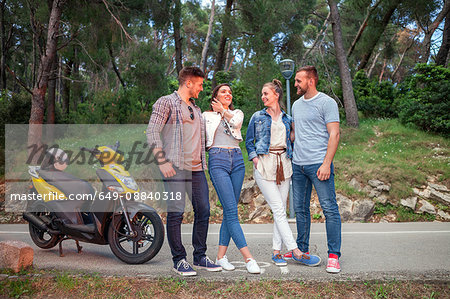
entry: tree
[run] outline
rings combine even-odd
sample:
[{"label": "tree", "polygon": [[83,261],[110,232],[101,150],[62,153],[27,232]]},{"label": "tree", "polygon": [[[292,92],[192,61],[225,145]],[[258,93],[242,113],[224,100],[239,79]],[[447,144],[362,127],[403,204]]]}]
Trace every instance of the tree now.
[{"label": "tree", "polygon": [[433,34],[450,10],[450,0],[445,0],[444,5],[442,9],[436,17],[431,23],[429,26],[424,25],[422,24],[421,26],[425,34],[423,41],[422,51],[421,52],[421,56],[419,60],[419,63],[426,63],[428,60],[430,53],[431,43],[431,39]]},{"label": "tree", "polygon": [[353,91],[351,77],[347,60],[346,52],[345,52],[343,44],[339,13],[337,5],[334,0],[328,0],[329,8],[330,6],[331,19],[337,62],[338,62],[341,79],[343,94],[344,105],[346,116],[347,124],[354,127],[358,127],[359,125],[357,109]]},{"label": "tree", "polygon": [[445,17],[445,21],[443,33],[441,46],[438,53],[436,57],[436,63],[437,65],[446,66],[448,59],[450,47],[450,10]]},{"label": "tree", "polygon": [[[32,91],[32,104],[29,123],[28,141],[29,153],[32,153],[32,146],[41,146],[42,130],[42,126],[44,115],[44,108],[45,96],[48,84],[50,73],[57,51],[57,43],[62,10],[65,0],[53,0],[48,23],[47,36],[45,51],[41,56],[37,75],[37,79]],[[32,158],[32,162],[36,162],[39,155],[35,154]]]},{"label": "tree", "polygon": [[207,54],[210,40],[211,36],[214,19],[215,9],[215,0],[212,0],[211,6],[211,10],[208,28],[208,30],[204,45],[202,52],[202,56],[200,64],[200,68],[205,72],[206,70]]},{"label": "tree", "polygon": [[373,21],[378,24],[371,29],[368,33],[370,36],[367,43],[364,48],[364,53],[362,57],[359,65],[357,70],[365,69],[367,65],[375,47],[380,39],[381,36],[385,30],[390,21],[392,16],[402,0],[389,0],[385,7],[383,8],[384,12],[380,21],[376,20]]}]

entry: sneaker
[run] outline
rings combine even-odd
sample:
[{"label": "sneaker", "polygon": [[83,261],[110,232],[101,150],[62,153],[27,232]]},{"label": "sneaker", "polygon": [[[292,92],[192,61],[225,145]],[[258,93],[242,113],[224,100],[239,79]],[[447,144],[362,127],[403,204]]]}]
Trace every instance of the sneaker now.
[{"label": "sneaker", "polygon": [[338,259],[334,258],[328,258],[328,261],[326,271],[329,273],[339,273],[340,271],[340,267]]},{"label": "sneaker", "polygon": [[299,263],[304,265],[314,267],[312,266],[317,266],[320,264],[321,260],[322,259],[318,256],[305,253],[303,253],[300,258],[295,257],[295,255],[292,255],[292,258]]},{"label": "sneaker", "polygon": [[188,262],[184,259],[181,259],[173,269],[175,272],[183,276],[193,276],[197,275],[197,273]]},{"label": "sneaker", "polygon": [[283,255],[283,257],[285,260],[290,260],[292,259],[292,255],[293,255],[292,251],[288,252]]},{"label": "sneaker", "polygon": [[248,272],[248,273],[253,274],[260,274],[261,272],[261,270],[259,266],[255,260],[251,258],[248,258],[246,264],[246,268]]},{"label": "sneaker", "polygon": [[227,271],[231,271],[235,270],[235,266],[231,264],[228,260],[226,255],[224,255],[221,259],[217,260],[216,258],[216,264],[222,267],[222,269]]},{"label": "sneaker", "polygon": [[286,260],[285,260],[281,254],[274,254],[276,255],[272,255],[272,259],[273,263],[275,263],[276,266],[286,266],[287,264]]},{"label": "sneaker", "polygon": [[[291,260],[292,258],[293,252],[291,251],[286,253],[283,255],[283,258],[286,260]],[[309,252],[306,252],[306,254],[309,254]]]},{"label": "sneaker", "polygon": [[208,271],[213,272],[223,271],[221,266],[214,263],[209,257],[205,256],[203,257],[202,257],[200,261],[196,263],[197,262],[194,262],[194,266],[205,269]]}]

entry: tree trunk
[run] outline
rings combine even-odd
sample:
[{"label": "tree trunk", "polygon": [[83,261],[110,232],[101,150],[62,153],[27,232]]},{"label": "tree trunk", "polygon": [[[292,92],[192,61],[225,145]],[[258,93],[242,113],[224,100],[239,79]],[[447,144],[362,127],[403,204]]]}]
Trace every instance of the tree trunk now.
[{"label": "tree trunk", "polygon": [[383,63],[383,65],[380,73],[378,82],[381,83],[382,79],[383,78],[387,63],[387,58],[384,58]]},{"label": "tree trunk", "polygon": [[437,65],[446,66],[447,62],[447,58],[449,53],[450,47],[450,11],[446,14],[444,28],[443,32],[442,43],[438,53],[436,57],[436,63]]},{"label": "tree trunk", "polygon": [[173,27],[174,31],[175,47],[175,54],[176,52],[175,58],[176,64],[177,74],[180,72],[183,67],[182,60],[182,49],[181,28],[181,2],[180,0],[176,0],[175,5],[173,17]]},{"label": "tree trunk", "polygon": [[327,32],[328,25],[331,15],[331,13],[329,12],[325,21],[322,28],[316,37],[312,45],[304,54],[301,59],[301,61],[300,65],[303,65],[303,63],[306,59],[307,57],[312,51],[316,46],[318,44],[319,40],[322,35],[326,35],[326,30]]},{"label": "tree trunk", "polygon": [[367,73],[367,77],[370,78],[376,64],[381,53],[381,51],[378,51],[375,56],[369,69]]},{"label": "tree trunk", "polygon": [[216,73],[223,69],[225,57],[225,48],[228,37],[228,25],[230,20],[231,14],[231,10],[233,2],[233,0],[227,0],[224,19],[222,26],[223,26],[220,40],[216,56],[216,59],[214,69],[214,73],[212,83],[212,89],[214,89],[217,84],[216,83]]},{"label": "tree trunk", "polygon": [[113,69],[119,80],[123,88],[126,89],[126,87],[125,83],[122,78],[118,68],[115,62],[115,58],[114,58],[111,45],[109,43],[108,47],[110,58],[112,65]]},{"label": "tree trunk", "polygon": [[[57,50],[57,40],[63,4],[64,4],[65,0],[54,0],[52,6],[49,19],[47,37],[45,53],[41,56],[37,75],[37,79],[32,91],[32,103],[29,123],[28,140],[28,152],[29,154],[33,153],[33,149],[36,145],[39,148],[41,144],[42,132],[42,127],[44,115],[44,110],[45,96],[48,84],[50,73]],[[35,164],[39,158],[40,152],[38,152],[28,159],[31,163]]]},{"label": "tree trunk", "polygon": [[73,62],[74,61],[70,60],[63,64],[63,71],[64,75],[63,84],[62,103],[62,107],[63,113],[67,116],[69,115],[70,109],[70,94],[71,84],[70,79],[72,70]]},{"label": "tree trunk", "polygon": [[367,9],[367,13],[366,16],[361,25],[356,36],[355,37],[347,53],[347,58],[350,57],[355,47],[357,42],[358,42],[362,35],[362,34],[367,26],[368,22],[369,19],[372,13],[381,2],[383,0],[377,0],[377,2],[372,6],[371,6]]},{"label": "tree trunk", "polygon": [[202,56],[200,64],[200,67],[203,72],[207,71],[206,70],[207,54],[209,46],[211,34],[212,34],[212,29],[214,21],[215,9],[215,0],[212,0],[211,8],[211,12],[209,21],[208,30],[206,37],[204,46],[202,52]]},{"label": "tree trunk", "polygon": [[347,123],[350,126],[354,127],[358,127],[359,125],[357,109],[352,86],[351,76],[344,47],[343,45],[341,28],[340,19],[338,8],[336,2],[333,0],[328,0],[328,4],[330,8],[334,43],[335,46],[336,56],[339,68],[342,85],[344,105]]},{"label": "tree trunk", "polygon": [[47,102],[47,124],[55,124],[55,101],[56,89],[58,62],[57,55],[55,55],[54,58],[48,83]]},{"label": "tree trunk", "polygon": [[394,0],[387,9],[387,10],[379,26],[380,26],[375,35],[369,40],[368,47],[365,53],[362,58],[358,67],[358,70],[364,69],[366,67],[371,55],[372,55],[373,51],[379,40],[382,34],[389,23],[392,16],[399,4],[400,4],[401,0]]},{"label": "tree trunk", "polygon": [[6,0],[2,0],[0,4],[1,5],[0,20],[1,39],[0,41],[1,51],[0,56],[1,54],[0,61],[0,86],[2,90],[6,89],[6,83],[7,85],[6,76],[6,40],[5,19],[4,21],[5,8]]},{"label": "tree trunk", "polygon": [[410,43],[405,49],[402,53],[398,64],[397,65],[392,74],[392,79],[394,82],[398,82],[401,80],[395,80],[395,77],[401,65],[408,50],[414,45],[415,39],[417,35],[416,33]]},{"label": "tree trunk", "polygon": [[425,35],[423,40],[423,44],[421,48],[422,49],[421,53],[421,57],[419,59],[419,63],[427,63],[428,59],[430,55],[431,41],[432,36],[439,25],[443,20],[450,10],[450,0],[445,0],[444,6],[442,10],[438,15],[436,18],[426,30],[424,28]]}]

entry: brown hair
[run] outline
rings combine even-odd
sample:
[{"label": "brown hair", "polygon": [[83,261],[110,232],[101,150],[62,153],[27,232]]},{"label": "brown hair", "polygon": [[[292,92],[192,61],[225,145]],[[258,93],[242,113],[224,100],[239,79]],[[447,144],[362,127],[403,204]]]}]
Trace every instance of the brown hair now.
[{"label": "brown hair", "polygon": [[[216,86],[212,92],[212,94],[210,100],[210,111],[213,111],[212,105],[211,104],[213,99],[216,98],[221,87],[226,86],[227,86],[232,90],[230,85],[227,83],[223,83],[217,86]],[[230,111],[231,110],[234,110],[233,102],[231,102],[229,106]]]},{"label": "brown hair", "polygon": [[298,73],[302,71],[306,72],[306,73],[309,78],[313,78],[315,82],[315,85],[317,85],[319,79],[317,69],[313,66],[305,66],[298,69],[296,73]]},{"label": "brown hair", "polygon": [[205,76],[204,72],[199,68],[198,67],[188,66],[190,67],[185,67],[180,71],[178,75],[178,79],[179,85],[181,85],[185,83],[186,81],[192,77],[199,77],[204,78]]},{"label": "brown hair", "polygon": [[278,79],[274,79],[270,82],[268,82],[263,85],[263,89],[265,87],[267,87],[273,90],[274,92],[278,94],[278,101],[280,106],[282,110],[285,110],[284,104],[282,100],[283,98],[283,91],[282,84]]}]

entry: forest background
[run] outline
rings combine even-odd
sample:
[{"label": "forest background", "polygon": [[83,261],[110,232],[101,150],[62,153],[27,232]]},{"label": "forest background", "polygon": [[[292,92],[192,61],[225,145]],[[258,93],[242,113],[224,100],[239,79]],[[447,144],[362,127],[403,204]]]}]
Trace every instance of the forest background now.
[{"label": "forest background", "polygon": [[[320,77],[318,89],[333,97],[340,107],[343,127],[361,130],[360,121],[367,119],[396,119],[404,126],[438,135],[447,145],[450,132],[450,72],[448,67],[450,43],[450,0],[342,0],[253,0],[192,1],[170,0],[49,0],[21,1],[1,0],[0,5],[0,96],[1,174],[4,175],[4,124],[143,124],[148,122],[153,103],[160,97],[177,89],[177,73],[184,66],[200,66],[208,76],[197,103],[203,111],[208,109],[211,90],[216,84],[232,83],[234,105],[245,113],[244,134],[251,114],[263,107],[260,97],[261,85],[277,77],[285,84],[278,65],[282,59],[293,59],[296,68],[306,65],[316,65]],[[39,134],[29,134],[28,143],[40,143]],[[290,79],[291,104],[297,97]],[[449,180],[445,165],[443,180]]]}]

